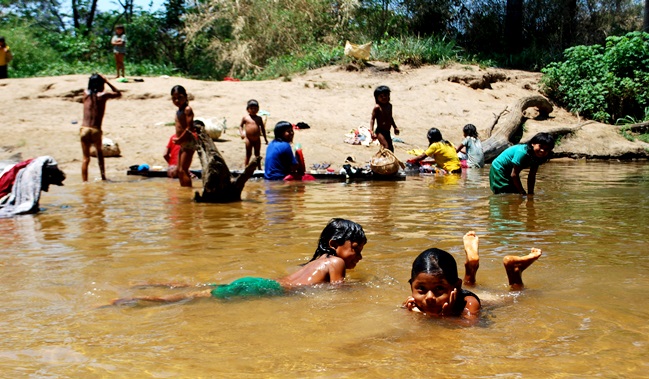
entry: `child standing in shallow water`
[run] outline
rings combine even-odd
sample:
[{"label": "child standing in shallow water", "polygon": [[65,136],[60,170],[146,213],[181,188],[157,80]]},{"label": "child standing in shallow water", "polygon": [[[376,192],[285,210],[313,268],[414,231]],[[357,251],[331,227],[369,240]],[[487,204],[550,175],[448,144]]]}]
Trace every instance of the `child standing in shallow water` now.
[{"label": "child standing in shallow water", "polygon": [[[261,142],[260,137],[262,135],[267,146],[268,144],[264,123],[261,117],[256,114],[259,112],[259,103],[253,99],[248,101],[247,108],[248,115],[244,116],[240,125],[240,134],[245,143],[246,151],[246,155],[244,167],[248,166],[253,150],[256,157],[260,155]],[[261,169],[261,162],[258,160],[258,169]]]},{"label": "child standing in shallow water", "polygon": [[194,153],[197,149],[197,141],[194,126],[194,114],[192,109],[189,105],[188,100],[187,93],[184,87],[177,85],[171,89],[172,103],[178,107],[175,116],[175,128],[176,136],[173,143],[180,145],[180,151],[178,160],[177,173],[181,186],[186,187],[192,187],[191,175],[189,171]]},{"label": "child standing in shallow water", "polygon": [[[380,86],[375,89],[374,94],[376,104],[375,105],[372,112],[370,126],[371,136],[373,140],[377,139],[383,147],[388,149],[393,152],[394,152],[393,144],[390,132],[391,127],[394,127],[394,131],[395,135],[399,135],[400,132],[394,121],[392,111],[392,105],[390,102],[390,89],[386,86]],[[373,128],[376,120],[376,129]]]},{"label": "child standing in shallow water", "polygon": [[[345,219],[335,218],[330,221],[321,233],[317,248],[311,260],[294,273],[278,280],[253,277],[244,277],[226,285],[220,285],[208,284],[209,289],[165,296],[146,296],[113,300],[112,304],[116,305],[140,301],[161,302],[168,303],[191,299],[212,297],[222,299],[246,297],[275,296],[285,294],[290,291],[305,286],[312,286],[325,283],[338,284],[344,281],[347,269],[353,269],[362,258],[361,252],[367,241],[364,231],[359,224]],[[186,287],[185,285],[166,284],[169,288]]]},{"label": "child standing in shallow water", "polygon": [[[480,168],[484,167],[484,155],[481,142],[478,136],[477,128],[471,124],[466,124],[463,129],[464,137],[465,137],[461,144],[457,146],[456,150],[461,161],[465,161],[468,168]],[[465,152],[461,152],[464,148]]]},{"label": "child standing in shallow water", "polygon": [[[80,138],[83,156],[82,165],[82,182],[88,182],[88,168],[90,161],[90,147],[94,145],[96,152],[100,171],[101,179],[106,180],[103,152],[102,149],[102,137],[103,135],[102,126],[107,100],[121,97],[121,92],[110,83],[103,75],[95,74],[89,77],[88,88],[84,93],[83,102],[83,121],[80,130]],[[112,92],[104,92],[105,84],[108,85]]]},{"label": "child standing in shallow water", "polygon": [[[477,295],[472,292],[462,289],[463,281],[459,278],[455,259],[448,252],[433,247],[421,253],[413,263],[410,281],[412,294],[404,303],[404,307],[411,311],[420,312],[430,316],[445,317],[459,317],[467,319],[477,319],[481,307],[481,303]],[[503,260],[511,290],[523,290],[522,272],[538,259],[542,253],[540,249],[533,248],[530,254],[522,257],[506,256]],[[479,265],[479,239],[474,231],[467,232],[463,239],[466,256],[464,284],[470,286],[475,285],[477,272]]]}]

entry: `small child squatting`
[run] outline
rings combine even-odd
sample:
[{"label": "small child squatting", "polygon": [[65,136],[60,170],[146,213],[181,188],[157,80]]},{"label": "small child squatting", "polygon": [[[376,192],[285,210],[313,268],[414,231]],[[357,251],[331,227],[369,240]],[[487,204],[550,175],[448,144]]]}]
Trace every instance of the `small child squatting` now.
[{"label": "small child squatting", "polygon": [[[477,319],[481,306],[479,298],[472,292],[462,289],[462,282],[469,287],[475,285],[477,272],[479,265],[479,239],[474,231],[468,231],[463,239],[466,256],[464,281],[458,278],[456,261],[449,253],[435,248],[424,251],[414,260],[410,280],[412,295],[406,299],[403,305],[407,310],[423,313],[430,316],[445,317],[458,317],[468,319]],[[523,290],[522,272],[538,259],[543,252],[539,249],[533,248],[529,254],[521,257],[511,256],[504,257],[503,261],[511,290]]]},{"label": "small child squatting", "polygon": [[[112,300],[111,305],[119,305],[142,301],[170,303],[193,299],[214,297],[220,299],[248,297],[273,296],[281,295],[303,286],[312,286],[325,283],[340,284],[344,281],[347,269],[353,269],[362,258],[361,252],[367,241],[364,231],[360,225],[349,220],[335,218],[330,221],[321,233],[317,248],[312,259],[292,274],[278,280],[252,277],[244,277],[226,285],[207,284],[199,287],[211,287],[197,291],[161,296],[144,296]],[[189,287],[189,285],[161,284],[154,284],[150,286],[163,286],[172,288]]]}]

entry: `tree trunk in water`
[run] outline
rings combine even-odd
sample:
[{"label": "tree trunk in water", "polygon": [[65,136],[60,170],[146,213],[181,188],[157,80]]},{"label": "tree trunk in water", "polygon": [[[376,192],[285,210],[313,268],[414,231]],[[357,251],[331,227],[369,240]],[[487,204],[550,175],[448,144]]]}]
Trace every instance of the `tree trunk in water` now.
[{"label": "tree trunk in water", "polygon": [[223,203],[241,201],[241,193],[247,181],[253,174],[262,157],[256,157],[250,162],[241,175],[237,177],[233,177],[223,157],[218,150],[210,136],[206,132],[204,127],[197,126],[198,144],[199,145],[198,154],[202,168],[203,194],[195,193],[195,201],[199,202],[214,203]]},{"label": "tree trunk in water", "polygon": [[502,122],[495,126],[489,138],[482,142],[485,162],[488,163],[494,160],[500,153],[513,144],[511,141],[511,137],[518,132],[525,118],[523,112],[530,107],[536,107],[541,117],[547,117],[553,110],[553,106],[548,100],[541,96],[532,96],[521,99],[514,105],[512,110],[507,115],[502,118]]}]

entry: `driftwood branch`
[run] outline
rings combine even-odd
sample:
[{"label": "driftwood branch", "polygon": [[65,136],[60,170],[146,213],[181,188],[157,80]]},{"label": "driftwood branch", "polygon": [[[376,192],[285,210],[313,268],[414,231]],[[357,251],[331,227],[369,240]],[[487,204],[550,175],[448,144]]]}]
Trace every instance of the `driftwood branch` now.
[{"label": "driftwood branch", "polygon": [[635,133],[644,131],[648,129],[649,129],[649,121],[647,121],[640,123],[630,124],[619,126],[620,131],[621,130],[633,132]]},{"label": "driftwood branch", "polygon": [[223,157],[216,147],[212,139],[206,132],[204,127],[197,126],[197,131],[199,148],[198,153],[202,168],[203,194],[195,193],[195,201],[199,202],[218,203],[223,203],[241,201],[241,193],[247,181],[251,177],[261,161],[261,157],[256,157],[250,162],[241,175],[233,177]]},{"label": "driftwood branch", "polygon": [[497,115],[494,114],[494,117],[495,116],[492,124],[489,128],[487,137],[490,137],[492,134],[493,130],[497,124],[499,120],[502,116],[504,114],[507,112],[507,108],[506,108]]},{"label": "driftwood branch", "polygon": [[535,107],[539,110],[539,115],[547,117],[553,110],[553,106],[548,100],[541,96],[532,96],[521,99],[514,105],[506,116],[502,118],[502,122],[494,128],[489,138],[482,142],[485,162],[490,162],[508,147],[512,145],[511,138],[514,134],[518,132],[525,118],[524,111],[528,108]]}]

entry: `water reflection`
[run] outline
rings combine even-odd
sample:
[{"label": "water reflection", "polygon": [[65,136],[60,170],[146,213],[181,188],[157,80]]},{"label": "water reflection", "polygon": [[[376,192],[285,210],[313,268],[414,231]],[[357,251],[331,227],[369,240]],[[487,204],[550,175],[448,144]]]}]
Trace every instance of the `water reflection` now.
[{"label": "water reflection", "polygon": [[[195,204],[191,192],[166,179],[102,183],[54,188],[42,197],[47,210],[39,215],[0,220],[0,284],[5,292],[0,313],[0,371],[7,377],[39,376],[62,377],[154,376],[161,377],[419,377],[424,370],[431,377],[620,377],[619,361],[625,361],[625,377],[642,377],[645,373],[649,314],[640,304],[649,285],[646,231],[649,227],[649,166],[644,163],[614,164],[549,163],[539,172],[535,198],[490,194],[486,170],[471,170],[451,183],[436,177],[409,177],[406,182],[348,183],[272,183],[250,180],[239,204]],[[312,256],[320,231],[331,217],[346,217],[363,225],[369,240],[357,269],[348,271],[348,286],[311,290],[291,296],[223,304],[209,299],[188,304],[135,308],[94,308],[117,297],[135,295],[132,282],[171,281],[192,283],[227,282],[245,275],[279,278]],[[527,253],[531,247],[543,248],[544,254],[525,274],[526,290],[509,305],[490,309],[479,328],[458,328],[405,313],[399,306],[409,292],[409,272],[413,257],[426,248],[439,246],[463,262],[462,235],[471,228],[481,236],[481,261],[476,294],[507,292],[501,255]]]}]

